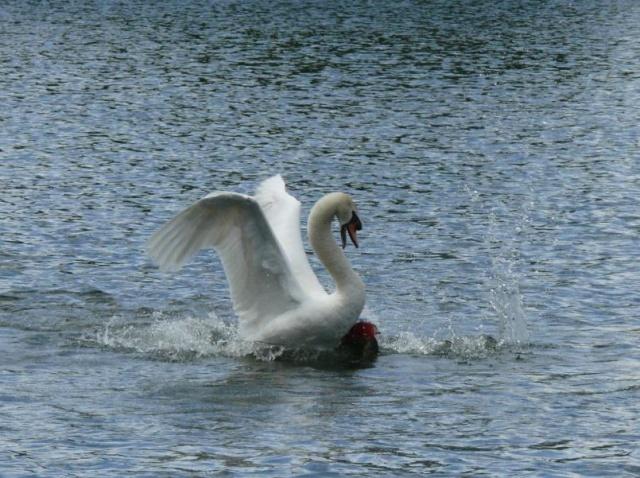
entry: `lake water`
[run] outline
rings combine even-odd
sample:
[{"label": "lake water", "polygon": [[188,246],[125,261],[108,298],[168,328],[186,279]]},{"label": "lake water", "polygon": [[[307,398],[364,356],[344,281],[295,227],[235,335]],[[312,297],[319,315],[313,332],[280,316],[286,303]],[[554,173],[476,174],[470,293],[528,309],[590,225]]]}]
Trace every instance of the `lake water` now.
[{"label": "lake water", "polygon": [[[289,1],[45,2],[0,1],[0,476],[412,476],[639,476],[640,463],[640,3],[633,1],[479,1],[337,2]],[[286,359],[238,339],[224,274],[214,253],[203,253],[177,274],[162,273],[144,256],[145,239],[176,212],[214,189],[251,192],[262,179],[281,172],[306,213],[323,193],[338,190],[354,195],[364,226],[358,248],[346,252],[368,287],[365,317],[380,326],[382,354],[372,366],[360,368],[307,356]],[[311,260],[324,283],[332,286],[318,261]]]}]

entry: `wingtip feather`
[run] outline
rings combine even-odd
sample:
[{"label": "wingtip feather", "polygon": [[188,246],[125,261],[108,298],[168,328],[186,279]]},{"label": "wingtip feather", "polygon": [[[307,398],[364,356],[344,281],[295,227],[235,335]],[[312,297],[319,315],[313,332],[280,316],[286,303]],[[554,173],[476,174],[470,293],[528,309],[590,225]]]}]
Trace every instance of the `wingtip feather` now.
[{"label": "wingtip feather", "polygon": [[166,236],[160,235],[162,230],[156,232],[145,244],[145,250],[146,254],[159,269],[164,272],[176,272],[181,268],[183,264],[178,263],[170,259],[171,254],[170,243],[166,240]]},{"label": "wingtip feather", "polygon": [[256,197],[268,195],[271,193],[281,193],[286,191],[286,186],[284,180],[280,174],[277,174],[266,179],[259,184],[256,190]]}]

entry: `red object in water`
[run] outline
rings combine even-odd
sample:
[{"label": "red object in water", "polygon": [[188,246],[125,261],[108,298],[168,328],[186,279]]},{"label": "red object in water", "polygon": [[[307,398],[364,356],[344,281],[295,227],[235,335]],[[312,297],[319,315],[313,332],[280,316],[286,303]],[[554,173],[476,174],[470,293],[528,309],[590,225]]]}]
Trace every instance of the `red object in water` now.
[{"label": "red object in water", "polygon": [[358,321],[352,327],[347,334],[343,337],[342,342],[343,343],[357,342],[363,340],[375,340],[375,337],[378,333],[378,329],[374,324],[367,321]]},{"label": "red object in water", "polygon": [[378,329],[374,324],[367,321],[357,321],[341,340],[340,348],[348,350],[351,353],[362,358],[374,358],[378,353],[379,349],[376,337],[378,333]]}]

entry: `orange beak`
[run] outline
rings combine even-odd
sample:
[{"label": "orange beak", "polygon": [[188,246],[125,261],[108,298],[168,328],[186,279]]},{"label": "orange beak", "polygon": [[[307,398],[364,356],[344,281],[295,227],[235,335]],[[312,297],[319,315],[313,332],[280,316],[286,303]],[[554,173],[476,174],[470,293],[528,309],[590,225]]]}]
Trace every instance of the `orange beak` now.
[{"label": "orange beak", "polygon": [[357,240],[357,231],[362,229],[362,224],[359,218],[355,212],[353,212],[351,220],[347,223],[343,225],[341,229],[342,247],[345,248],[346,246],[346,236],[348,231],[349,237],[356,248],[360,247]]}]

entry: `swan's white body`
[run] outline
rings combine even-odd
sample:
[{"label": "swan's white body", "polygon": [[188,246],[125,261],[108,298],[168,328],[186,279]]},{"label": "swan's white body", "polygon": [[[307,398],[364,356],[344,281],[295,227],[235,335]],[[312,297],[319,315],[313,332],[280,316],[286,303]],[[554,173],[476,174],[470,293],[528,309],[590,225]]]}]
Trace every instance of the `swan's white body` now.
[{"label": "swan's white body", "polygon": [[221,257],[230,288],[234,309],[239,318],[240,335],[247,340],[297,347],[335,347],[357,320],[364,306],[365,294],[363,283],[332,236],[331,224],[335,216],[345,225],[356,209],[349,195],[338,193],[328,194],[316,203],[309,216],[308,227],[311,246],[336,282],[336,291],[329,295],[319,282],[310,265],[303,247],[300,231],[300,203],[286,192],[284,182],[280,176],[274,176],[261,183],[254,197],[235,193],[217,192],[208,195],[180,213],[152,236],[148,244],[149,255],[163,268],[176,270],[202,248],[214,248]]}]

